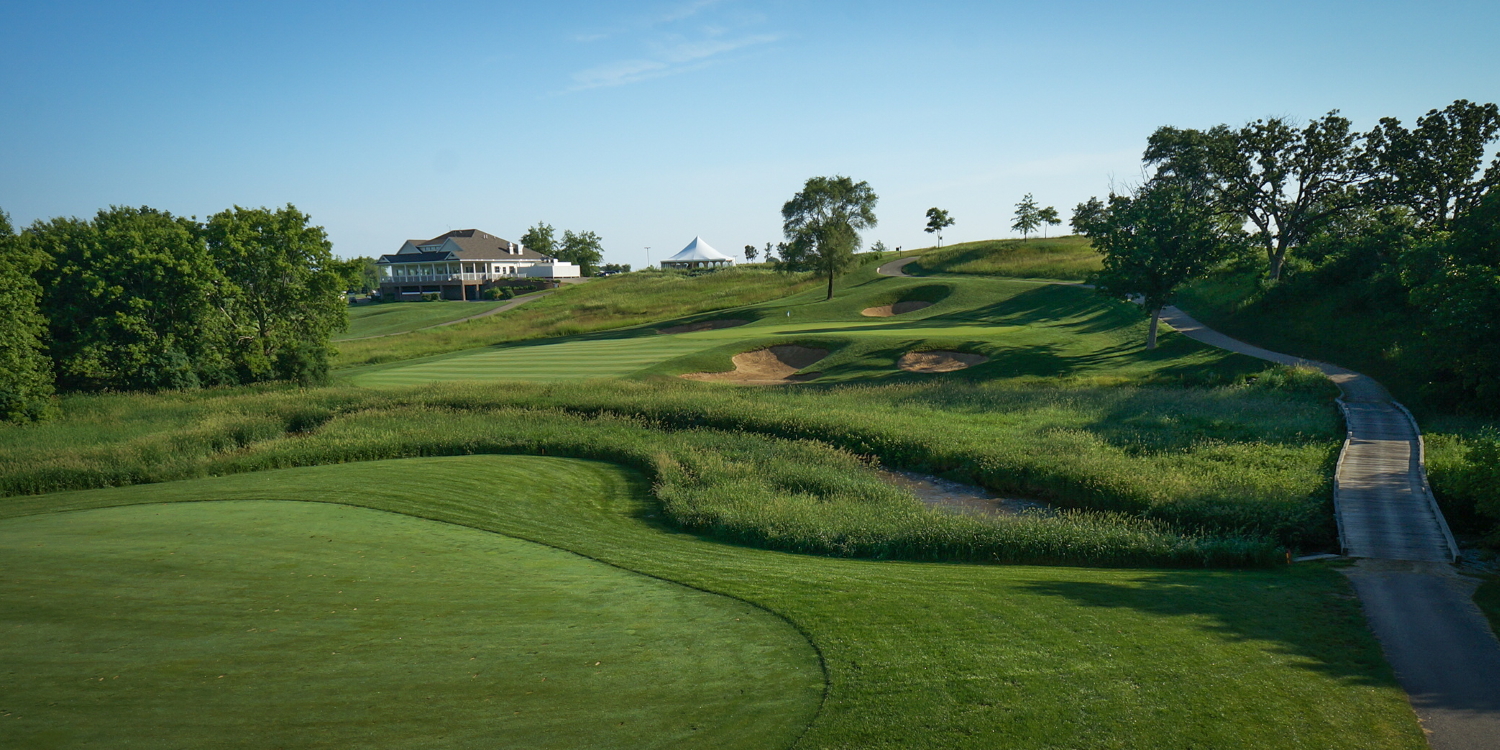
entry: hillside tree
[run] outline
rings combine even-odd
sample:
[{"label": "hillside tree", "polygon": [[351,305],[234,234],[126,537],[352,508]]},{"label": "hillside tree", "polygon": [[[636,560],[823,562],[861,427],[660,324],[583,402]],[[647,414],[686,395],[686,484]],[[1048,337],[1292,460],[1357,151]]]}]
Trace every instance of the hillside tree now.
[{"label": "hillside tree", "polygon": [[524,248],[532,250],[544,256],[555,257],[556,241],[553,227],[545,222],[539,222],[534,226],[528,229],[518,241]]},{"label": "hillside tree", "polygon": [[1087,201],[1079,203],[1075,208],[1069,226],[1079,235],[1087,236],[1088,227],[1092,226],[1101,218],[1105,208],[1104,203],[1096,197],[1090,197]]},{"label": "hillside tree", "polygon": [[1158,174],[1181,182],[1197,201],[1203,201],[1217,212],[1250,222],[1258,230],[1255,237],[1266,254],[1268,279],[1279,280],[1289,253],[1331,222],[1373,199],[1366,187],[1372,173],[1359,135],[1351,131],[1350,122],[1334,111],[1299,128],[1286,118],[1275,117],[1255,121],[1235,130],[1223,124],[1205,131],[1162,127],[1150,136],[1144,159]]},{"label": "hillside tree", "polygon": [[1017,231],[1023,233],[1023,239],[1029,238],[1029,233],[1036,230],[1041,224],[1040,210],[1032,195],[1028,193],[1016,206],[1015,219],[1011,227],[1013,231]]},{"label": "hillside tree", "polygon": [[937,237],[937,247],[941,249],[942,233],[945,228],[953,225],[955,221],[947,211],[933,206],[926,211],[927,224],[924,231],[928,233],[935,233]]},{"label": "hillside tree", "polygon": [[602,239],[592,231],[573,232],[565,229],[560,246],[556,249],[554,255],[558,260],[579,265],[582,276],[595,276],[603,259]]},{"label": "hillside tree", "polygon": [[744,245],[744,257],[748,263],[753,263],[759,252],[757,246],[750,244]]},{"label": "hillside tree", "polygon": [[231,348],[239,382],[278,380],[317,383],[326,380],[331,353],[331,333],[347,329],[347,306],[341,294],[348,280],[340,261],[334,258],[324,228],[310,224],[310,218],[290,204],[280,209],[232,207],[209,218],[204,230],[208,251],[228,282],[217,296],[234,329]]},{"label": "hillside tree", "polygon": [[1211,210],[1194,201],[1191,190],[1178,181],[1156,179],[1137,189],[1133,196],[1111,195],[1105,208],[1082,228],[1103,255],[1103,268],[1093,276],[1092,282],[1099,292],[1107,296],[1138,301],[1150,319],[1146,346],[1148,350],[1155,348],[1161,311],[1184,282],[1206,271],[1224,255],[1230,243]]},{"label": "hillside tree", "polygon": [[878,198],[866,181],[856,182],[845,176],[809,178],[801,191],[782,206],[783,228],[788,241],[780,248],[781,268],[791,271],[812,271],[828,278],[827,299],[832,299],[835,277],[852,262],[854,253],[860,243],[860,231],[875,227],[877,220],[874,211]]},{"label": "hillside tree", "polygon": [[1058,225],[1062,223],[1057,208],[1049,206],[1038,210],[1038,218],[1042,225],[1044,233],[1044,239],[1046,236],[1046,228],[1050,225]]},{"label": "hillside tree", "polygon": [[1416,121],[1416,127],[1409,131],[1396,118],[1384,118],[1366,138],[1368,150],[1374,162],[1379,196],[1387,201],[1408,206],[1422,223],[1439,230],[1446,230],[1451,222],[1474,207],[1485,193],[1500,185],[1500,158],[1496,158],[1486,169],[1485,158],[1500,132],[1500,108],[1495,104],[1475,104],[1465,100],[1457,100],[1442,110],[1432,110]]},{"label": "hillside tree", "polygon": [[61,218],[34,223],[25,233],[28,242],[48,258],[36,275],[43,289],[42,310],[49,323],[49,351],[58,387],[69,391],[178,389],[235,382],[233,370],[226,352],[228,319],[218,306],[226,281],[207,251],[197,222],[152,208],[115,207],[99,211],[93,220]]},{"label": "hillside tree", "polygon": [[46,418],[53,410],[51,398],[53,392],[52,371],[45,344],[46,321],[40,311],[41,287],[32,276],[43,264],[43,256],[15,234],[8,214],[0,209],[0,422],[32,422]]}]

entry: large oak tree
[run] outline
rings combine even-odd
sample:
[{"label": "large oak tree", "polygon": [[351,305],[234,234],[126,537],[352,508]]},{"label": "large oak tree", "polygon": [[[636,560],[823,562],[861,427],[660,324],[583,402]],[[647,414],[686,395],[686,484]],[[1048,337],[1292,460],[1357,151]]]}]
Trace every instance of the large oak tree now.
[{"label": "large oak tree", "polygon": [[833,298],[834,278],[852,262],[853,254],[860,244],[859,232],[876,226],[877,221],[874,211],[878,198],[866,181],[856,182],[849,177],[834,176],[809,178],[801,191],[783,205],[782,211],[784,232],[789,241],[780,250],[782,268],[794,271],[812,271],[828,278],[827,299]]}]

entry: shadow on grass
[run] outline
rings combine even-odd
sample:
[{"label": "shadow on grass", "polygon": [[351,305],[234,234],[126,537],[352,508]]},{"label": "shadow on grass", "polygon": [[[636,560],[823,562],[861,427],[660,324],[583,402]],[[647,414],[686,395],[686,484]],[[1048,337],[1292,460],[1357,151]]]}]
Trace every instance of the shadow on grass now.
[{"label": "shadow on grass", "polygon": [[1290,656],[1289,664],[1356,684],[1395,689],[1397,684],[1348,585],[1331,570],[1311,570],[1239,574],[1212,574],[1164,571],[1127,583],[1051,580],[1028,583],[1027,588],[1034,593],[1066,599],[1078,605],[1106,609],[1129,609],[1156,616],[1191,619],[1203,629],[1236,641],[1263,643],[1270,650]]}]

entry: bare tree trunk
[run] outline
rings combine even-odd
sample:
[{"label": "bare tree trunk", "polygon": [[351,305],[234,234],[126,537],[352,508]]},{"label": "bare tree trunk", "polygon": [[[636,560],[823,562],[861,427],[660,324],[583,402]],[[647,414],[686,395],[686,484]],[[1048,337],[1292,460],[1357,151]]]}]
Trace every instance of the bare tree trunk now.
[{"label": "bare tree trunk", "polygon": [[1159,320],[1162,308],[1158,307],[1152,311],[1149,327],[1146,348],[1148,350],[1153,350],[1157,347],[1158,330]]},{"label": "bare tree trunk", "polygon": [[826,300],[831,300],[834,292],[834,277],[833,268],[828,268],[828,283]]}]

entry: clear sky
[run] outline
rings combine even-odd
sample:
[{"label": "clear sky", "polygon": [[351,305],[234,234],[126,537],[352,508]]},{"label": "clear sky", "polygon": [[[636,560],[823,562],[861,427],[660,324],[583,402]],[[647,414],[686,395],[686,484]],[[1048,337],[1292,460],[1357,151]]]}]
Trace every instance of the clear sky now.
[{"label": "clear sky", "polygon": [[200,218],[232,205],[296,205],[326,227],[340,256],[394,253],[402,241],[473,226],[514,240],[538,220],[602,235],[608,261],[638,264],[679,250],[697,234],[726,253],[780,239],[780,207],[810,175],[843,174],[869,182],[880,197],[878,226],[864,238],[909,247],[926,245],[923,212],[935,205],[953,212],[948,242],[1008,236],[1011,208],[1028,191],[1067,217],[1077,202],[1138,178],[1143,141],[1157,125],[1204,127],[1277,114],[1307,119],[1338,108],[1365,131],[1384,115],[1407,121],[1457,99],[1500,101],[1500,2],[992,2],[954,3],[713,0],[649,3],[591,2],[27,2],[0,0],[0,204],[19,225],[58,215],[88,216],[106,205],[147,205]]}]

